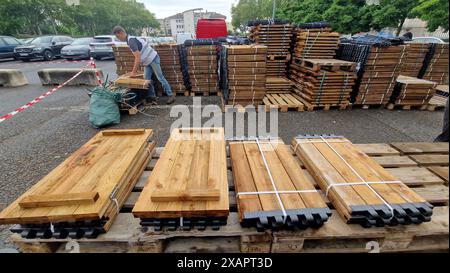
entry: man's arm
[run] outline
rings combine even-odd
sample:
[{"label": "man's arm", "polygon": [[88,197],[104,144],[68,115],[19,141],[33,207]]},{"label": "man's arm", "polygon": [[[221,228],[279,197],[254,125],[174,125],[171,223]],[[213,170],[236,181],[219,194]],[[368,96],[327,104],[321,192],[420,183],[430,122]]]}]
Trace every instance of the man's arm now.
[{"label": "man's arm", "polygon": [[132,77],[136,75],[141,63],[141,55],[140,51],[135,51],[137,52],[133,52],[134,57],[135,57],[133,69],[130,76]]}]

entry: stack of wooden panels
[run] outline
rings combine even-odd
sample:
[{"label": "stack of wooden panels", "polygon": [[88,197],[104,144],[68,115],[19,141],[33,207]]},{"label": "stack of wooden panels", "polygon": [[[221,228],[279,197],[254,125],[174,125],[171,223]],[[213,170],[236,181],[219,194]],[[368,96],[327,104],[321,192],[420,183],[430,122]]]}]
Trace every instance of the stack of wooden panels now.
[{"label": "stack of wooden panels", "polygon": [[198,93],[202,93],[204,96],[208,96],[210,94],[214,94],[218,92],[218,66],[217,47],[214,45],[203,45],[199,46],[190,46],[186,47],[187,58],[190,82],[192,87],[190,91],[194,94]]},{"label": "stack of wooden panels", "polygon": [[363,70],[364,70],[354,104],[361,105],[384,105],[388,103],[391,97],[395,84],[395,80],[400,74],[403,61],[406,55],[406,45],[401,45],[399,46],[393,46],[379,47],[373,46],[365,64]]},{"label": "stack of wooden panels", "polygon": [[75,239],[83,237],[95,238],[101,233],[108,231],[119,211],[150,160],[155,143],[150,144],[148,140],[153,135],[153,130],[141,129],[139,130],[111,130],[100,132],[66,160],[4,210],[0,214],[0,224],[19,224],[11,229],[14,233],[18,233],[27,238],[58,238],[63,239],[69,237]]},{"label": "stack of wooden panels", "polygon": [[338,49],[340,34],[336,32],[332,32],[331,28],[328,27],[324,28],[313,28],[311,29],[298,27],[296,30],[295,58],[300,60],[307,59],[333,59],[336,54],[336,50]]},{"label": "stack of wooden panels", "polygon": [[427,64],[426,69],[422,78],[431,81],[435,82],[439,84],[447,84],[449,75],[449,44],[447,43],[445,44],[434,44],[430,46],[429,60]]},{"label": "stack of wooden panels", "polygon": [[424,63],[425,58],[429,50],[429,44],[413,43],[409,43],[405,45],[405,55],[402,61],[401,66],[401,75],[406,76],[414,77],[418,77]]},{"label": "stack of wooden panels", "polygon": [[294,228],[304,229],[310,227],[318,228],[326,222],[331,213],[320,194],[298,164],[285,144],[280,140],[271,141],[251,140],[236,142],[230,142],[230,154],[237,198],[237,204],[241,225],[247,227],[255,227],[260,231],[267,229]]},{"label": "stack of wooden panels", "polygon": [[391,102],[388,106],[388,108],[392,109],[396,106],[408,106],[406,107],[416,106],[427,107],[429,100],[434,96],[435,92],[436,83],[430,81],[401,75],[397,78],[397,82],[391,100]]},{"label": "stack of wooden panels", "polygon": [[147,80],[143,79],[143,75],[138,75],[135,77],[121,76],[116,80],[114,81],[114,85],[124,88],[135,89],[144,90],[148,90],[149,88],[152,83],[150,80]]},{"label": "stack of wooden panels", "polygon": [[184,93],[186,90],[183,77],[182,70],[179,53],[179,49],[176,43],[167,43],[165,44],[159,44],[154,46],[154,48],[158,53],[160,57],[161,68],[165,78],[169,83],[174,93]]},{"label": "stack of wooden panels", "polygon": [[429,102],[428,110],[433,111],[437,109],[435,108],[444,108],[449,98],[449,86],[447,85],[439,85],[435,87],[435,95],[433,96]]},{"label": "stack of wooden panels", "polygon": [[266,82],[267,94],[287,94],[291,93],[293,85],[293,83],[288,79],[284,77],[267,77]]},{"label": "stack of wooden panels", "polygon": [[[117,75],[123,75],[132,72],[135,58],[131,50],[128,45],[114,45],[113,48],[116,66],[117,70],[116,71]],[[138,72],[139,74],[143,73],[144,69],[142,66],[141,66]]]},{"label": "stack of wooden panels", "polygon": [[303,99],[303,103],[307,106],[316,107],[328,105],[333,106],[338,106],[342,109],[346,109],[349,104],[350,94],[356,78],[355,63],[332,59],[305,59],[302,61],[297,60],[292,66],[291,75],[295,83],[294,91]]},{"label": "stack of wooden panels", "polygon": [[267,45],[267,75],[276,77],[279,76],[286,76],[287,74],[288,63],[291,58],[290,50],[291,48],[293,32],[293,27],[289,24],[270,24],[264,25],[259,25],[251,28],[250,39],[258,44]]},{"label": "stack of wooden panels", "polygon": [[225,224],[229,211],[229,199],[224,132],[223,128],[207,128],[197,129],[188,128],[174,130],[149,179],[133,210],[134,216],[141,219],[141,226],[153,226],[156,230],[160,230],[164,227],[171,229],[183,228],[188,229],[195,227],[202,229],[209,225],[216,229]]},{"label": "stack of wooden panels", "polygon": [[260,105],[266,93],[266,65],[267,47],[259,45],[238,45],[226,47],[227,53],[227,67],[229,92],[227,105],[239,105],[243,106],[252,105]]},{"label": "stack of wooden panels", "polygon": [[304,162],[309,172],[313,175],[320,187],[325,193],[339,213],[348,223],[358,223],[365,227],[376,226],[418,224],[430,221],[434,208],[425,200],[360,150],[348,140],[342,137],[332,136],[299,136],[293,140],[294,149],[297,154]]}]

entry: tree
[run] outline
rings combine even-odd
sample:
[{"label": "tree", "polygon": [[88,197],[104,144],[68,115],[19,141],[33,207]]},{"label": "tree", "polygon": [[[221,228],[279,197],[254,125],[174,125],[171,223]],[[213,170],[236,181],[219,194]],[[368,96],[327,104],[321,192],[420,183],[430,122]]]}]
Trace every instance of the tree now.
[{"label": "tree", "polygon": [[413,9],[413,13],[420,18],[425,21],[427,21],[427,29],[431,32],[436,30],[437,28],[442,27],[445,31],[449,30],[449,0],[420,0],[420,4]]},{"label": "tree", "polygon": [[81,0],[80,5],[74,6],[68,6],[65,0],[0,0],[0,32],[3,34],[15,35],[22,34],[32,35],[53,34],[69,34],[75,36],[90,36],[110,33],[112,29],[115,25],[121,25],[130,31],[131,34],[140,34],[142,29],[150,27],[157,27],[159,24],[154,15],[147,10],[143,4],[134,0]]},{"label": "tree", "polygon": [[376,29],[381,29],[387,27],[392,27],[397,29],[396,34],[398,37],[403,27],[403,25],[406,19],[413,17],[413,9],[419,4],[419,0],[380,0],[379,5],[374,5],[373,13],[372,26]]}]

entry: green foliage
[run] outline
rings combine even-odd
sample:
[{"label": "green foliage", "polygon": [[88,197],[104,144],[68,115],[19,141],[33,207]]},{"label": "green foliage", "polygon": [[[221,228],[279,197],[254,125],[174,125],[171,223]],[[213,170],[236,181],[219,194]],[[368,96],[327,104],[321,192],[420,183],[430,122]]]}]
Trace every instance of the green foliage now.
[{"label": "green foliage", "polygon": [[[327,21],[331,23],[334,30],[343,33],[352,34],[360,32],[366,32],[372,29],[378,30],[388,27],[397,28],[397,32],[399,33],[406,19],[418,16],[424,20],[428,21],[428,30],[433,31],[440,26],[448,31],[449,17],[448,11],[449,5],[448,0],[379,0],[379,4],[369,4],[364,0],[277,0],[277,10],[276,17],[289,19],[294,23],[299,23],[323,21]],[[233,5],[232,10],[233,21],[232,22],[234,27],[242,29],[249,20],[268,18],[272,17],[272,8],[273,0],[240,0],[237,5]]]},{"label": "green foliage", "polygon": [[427,27],[429,31],[435,31],[439,27],[441,27],[447,31],[449,30],[449,0],[420,0],[419,5],[413,9],[414,15],[416,15],[423,20],[427,21]]},{"label": "green foliage", "polygon": [[0,33],[6,35],[28,34],[30,35],[53,34],[68,34],[76,36],[88,36],[111,33],[112,28],[116,25],[122,25],[133,34],[138,34],[143,28],[152,27],[157,27],[159,24],[154,15],[145,8],[144,4],[140,3],[135,0],[80,0],[80,5],[76,6],[68,6],[65,0],[0,0]]}]

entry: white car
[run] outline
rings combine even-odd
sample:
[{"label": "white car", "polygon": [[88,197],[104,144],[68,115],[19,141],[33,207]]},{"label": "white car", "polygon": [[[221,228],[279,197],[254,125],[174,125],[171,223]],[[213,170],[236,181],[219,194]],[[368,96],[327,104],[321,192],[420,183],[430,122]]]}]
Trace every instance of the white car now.
[{"label": "white car", "polygon": [[446,43],[441,39],[436,37],[417,37],[412,39],[412,43],[435,43],[442,44]]},{"label": "white car", "polygon": [[99,60],[103,58],[114,58],[113,46],[118,45],[124,45],[128,44],[126,42],[122,42],[119,40],[113,35],[103,35],[101,36],[96,36],[95,35],[94,40],[90,45],[90,49],[91,54],[95,59]]}]

